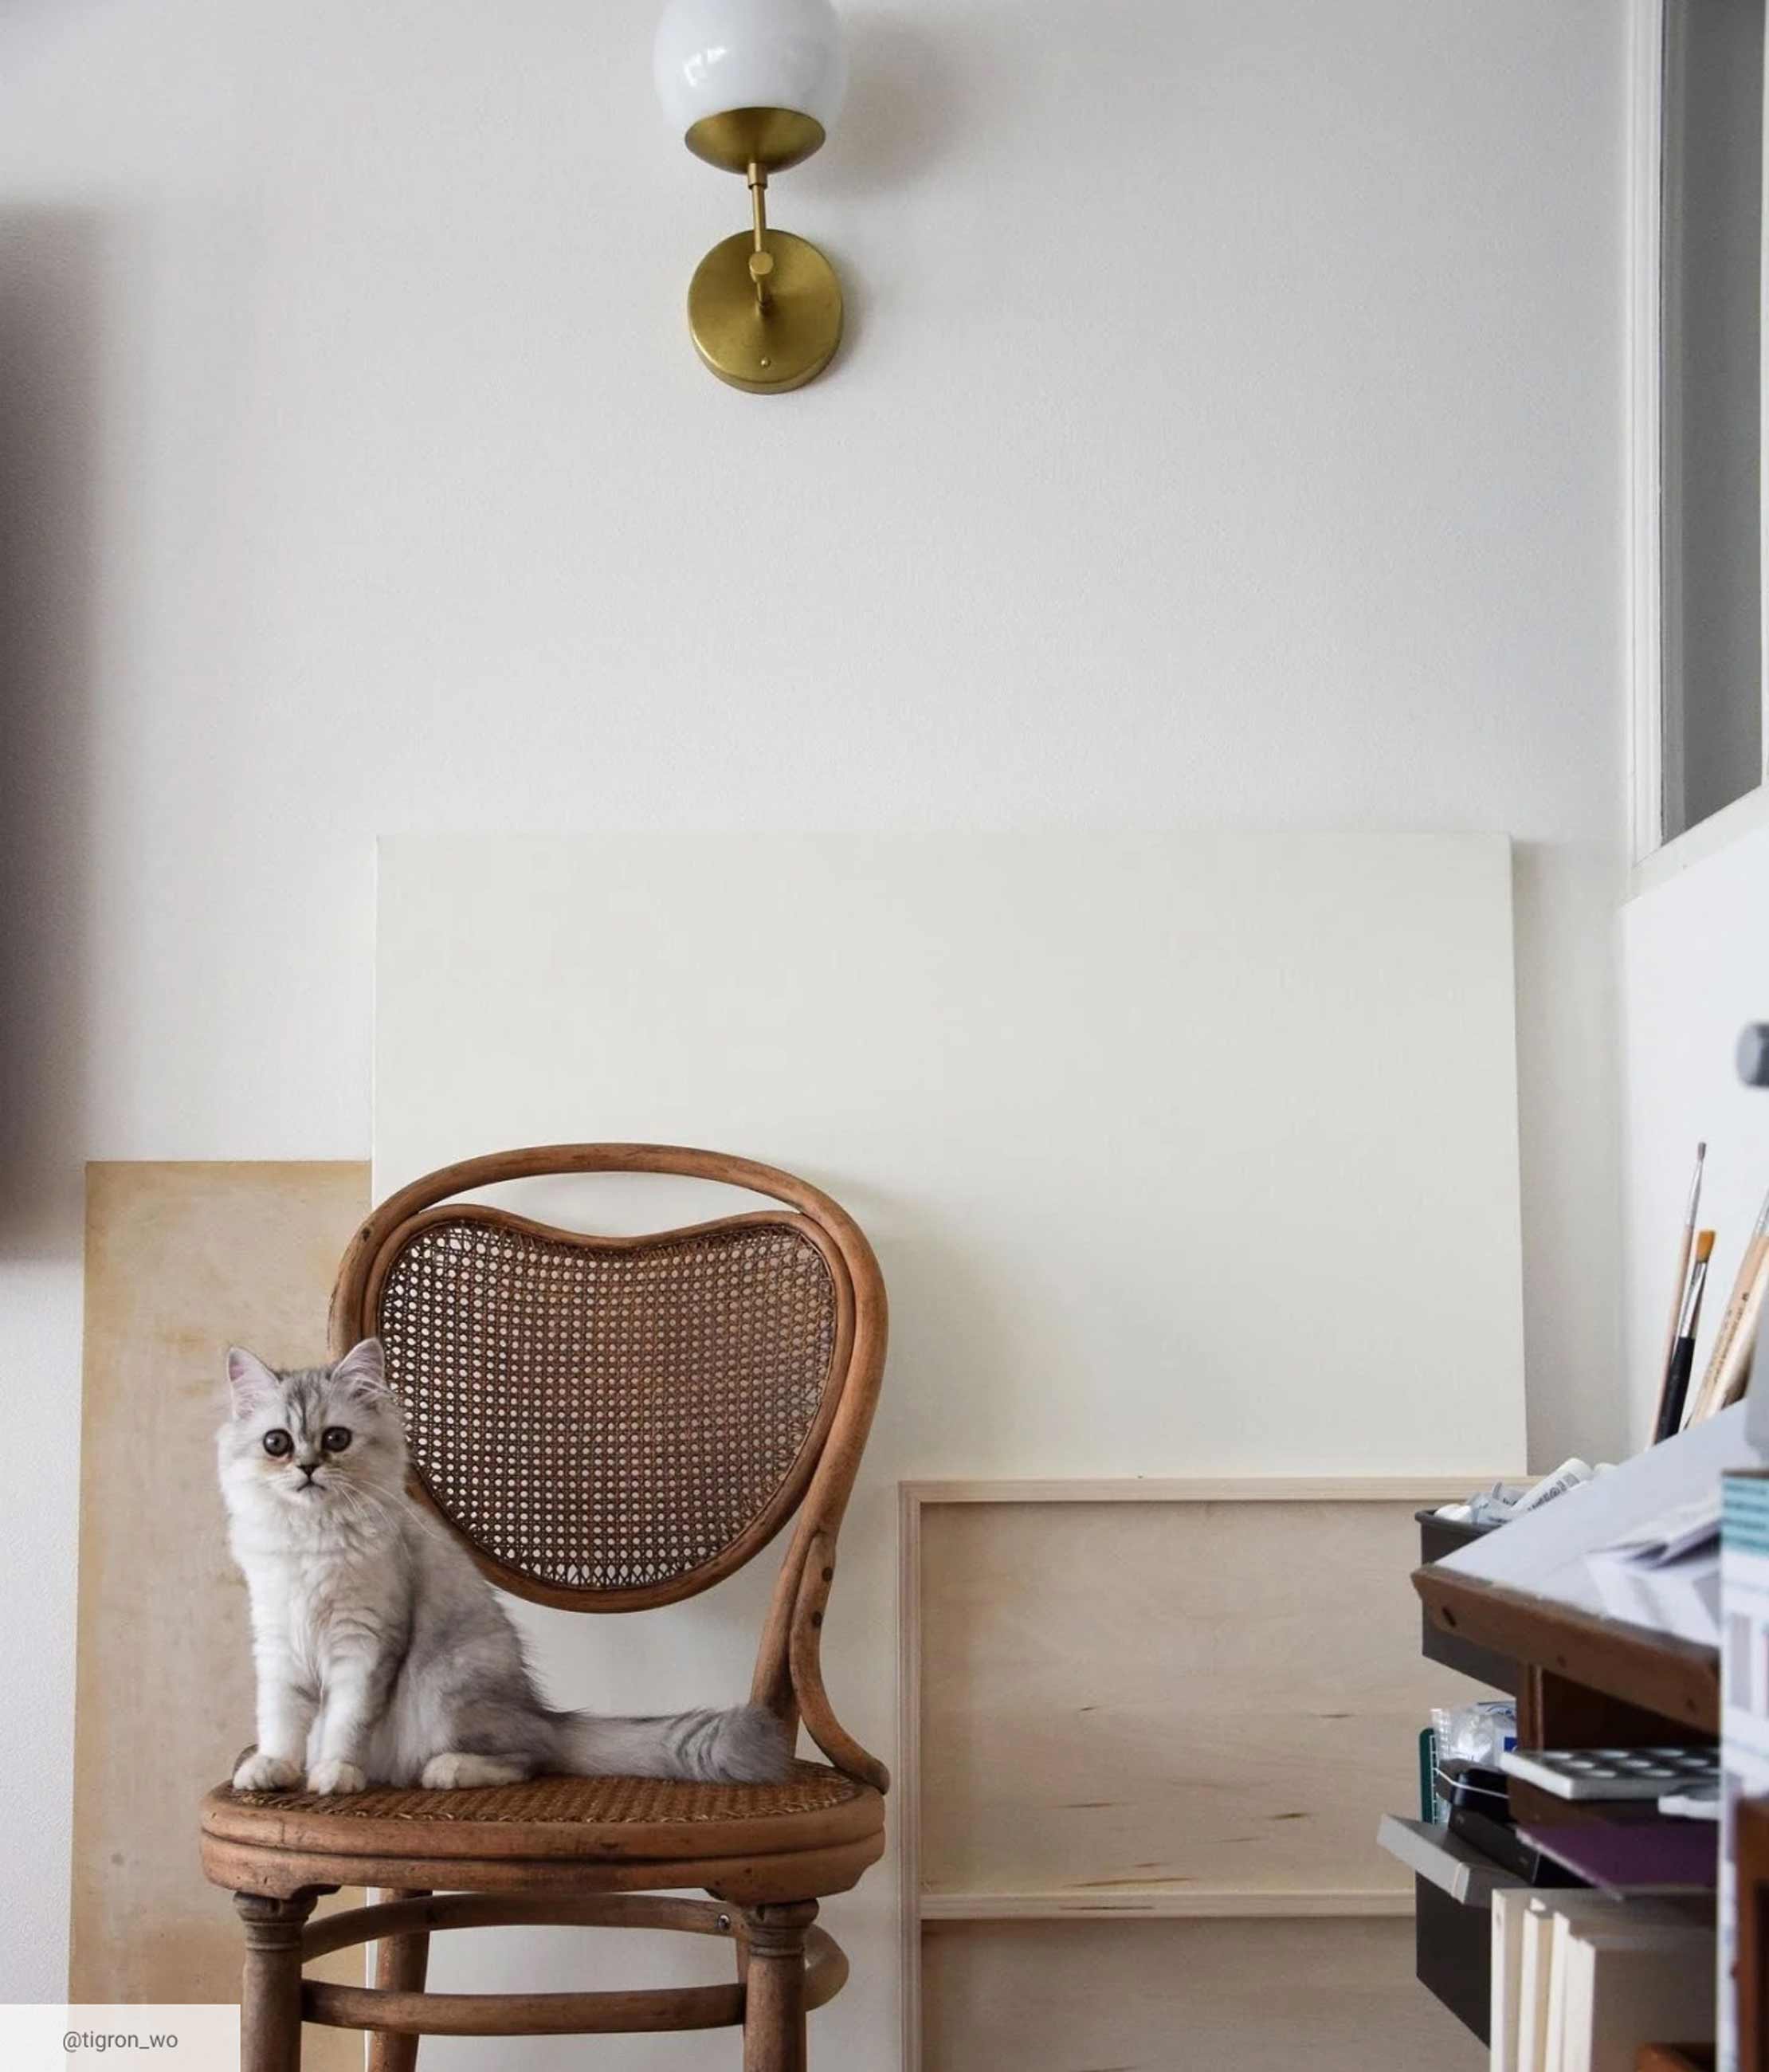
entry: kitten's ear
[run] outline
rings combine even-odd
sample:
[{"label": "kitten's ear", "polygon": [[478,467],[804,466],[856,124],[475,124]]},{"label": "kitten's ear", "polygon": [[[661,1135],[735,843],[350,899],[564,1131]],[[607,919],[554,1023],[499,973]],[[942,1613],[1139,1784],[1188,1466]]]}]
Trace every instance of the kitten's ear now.
[{"label": "kitten's ear", "polygon": [[281,1385],[275,1373],[252,1352],[239,1346],[230,1346],[227,1357],[227,1373],[232,1394],[233,1414],[240,1417],[279,1393]]},{"label": "kitten's ear", "polygon": [[333,1382],[367,1396],[390,1392],[386,1376],[384,1350],[379,1338],[371,1337],[359,1342],[337,1362],[332,1371]]}]

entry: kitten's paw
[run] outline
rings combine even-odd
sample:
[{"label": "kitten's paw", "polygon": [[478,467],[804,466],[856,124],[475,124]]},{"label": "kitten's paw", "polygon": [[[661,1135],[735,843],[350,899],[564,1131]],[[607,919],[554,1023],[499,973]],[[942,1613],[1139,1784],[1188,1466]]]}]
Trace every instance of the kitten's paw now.
[{"label": "kitten's paw", "polygon": [[425,1789],[453,1790],[507,1784],[523,1781],[527,1773],[522,1766],[510,1762],[470,1753],[446,1752],[431,1758],[422,1770],[421,1782]]},{"label": "kitten's paw", "polygon": [[298,1764],[255,1750],[240,1761],[232,1779],[233,1789],[243,1792],[272,1792],[299,1788],[302,1772]]},{"label": "kitten's paw", "polygon": [[307,1777],[308,1791],[320,1795],[342,1795],[361,1792],[367,1785],[365,1774],[358,1766],[344,1761],[330,1760],[317,1764]]}]

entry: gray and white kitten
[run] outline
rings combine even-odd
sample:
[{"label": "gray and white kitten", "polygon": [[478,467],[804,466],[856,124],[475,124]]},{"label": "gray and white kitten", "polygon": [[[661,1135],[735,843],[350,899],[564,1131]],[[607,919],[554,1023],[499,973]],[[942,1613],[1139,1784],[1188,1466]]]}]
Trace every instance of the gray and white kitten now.
[{"label": "gray and white kitten", "polygon": [[227,1357],[233,1412],[216,1435],[220,1485],[230,1519],[230,1547],[248,1584],[257,1682],[257,1745],[235,1770],[236,1790],[352,1793],[373,1782],[441,1789],[511,1783],[543,1772],[762,1782],[785,1775],[791,1754],[781,1722],[759,1706],[647,1718],[604,1717],[548,1708],[536,1689],[508,1613],[462,1548],[412,1500],[406,1490],[407,1452],[399,1404],[386,1381],[382,1346],[369,1338],[332,1366],[278,1373],[240,1347]]}]

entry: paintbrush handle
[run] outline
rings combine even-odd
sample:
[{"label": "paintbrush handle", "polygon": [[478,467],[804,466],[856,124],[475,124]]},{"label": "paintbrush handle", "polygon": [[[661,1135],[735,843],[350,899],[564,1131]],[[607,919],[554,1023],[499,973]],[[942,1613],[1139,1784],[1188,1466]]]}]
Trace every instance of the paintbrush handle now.
[{"label": "paintbrush handle", "polygon": [[1690,1421],[1701,1421],[1720,1408],[1719,1394],[1733,1357],[1734,1348],[1769,1255],[1769,1240],[1754,1233],[1742,1260],[1697,1397]]},{"label": "paintbrush handle", "polygon": [[[1660,1408],[1664,1400],[1664,1388],[1668,1384],[1670,1361],[1678,1334],[1681,1312],[1688,1287],[1692,1253],[1695,1241],[1707,1145],[1705,1140],[1698,1142],[1687,1199],[1671,1305],[1660,1364],[1661,1383]],[[1766,1198],[1765,1210],[1769,1212],[1769,1198]]]},{"label": "paintbrush handle", "polygon": [[1677,1339],[1667,1374],[1665,1392],[1653,1441],[1657,1444],[1675,1435],[1680,1428],[1693,1359],[1694,1340],[1692,1335]]},{"label": "paintbrush handle", "polygon": [[1732,1330],[1724,1359],[1715,1366],[1711,1399],[1708,1397],[1706,1381],[1697,1408],[1697,1417],[1715,1415],[1742,1398],[1748,1384],[1766,1295],[1769,1295],[1769,1251],[1766,1252]]},{"label": "paintbrush handle", "polygon": [[1659,1408],[1662,1411],[1669,1381],[1670,1364],[1677,1342],[1681,1310],[1687,1290],[1695,1231],[1693,1221],[1683,1229],[1679,1251],[1678,1263],[1660,1366],[1661,1383]]}]

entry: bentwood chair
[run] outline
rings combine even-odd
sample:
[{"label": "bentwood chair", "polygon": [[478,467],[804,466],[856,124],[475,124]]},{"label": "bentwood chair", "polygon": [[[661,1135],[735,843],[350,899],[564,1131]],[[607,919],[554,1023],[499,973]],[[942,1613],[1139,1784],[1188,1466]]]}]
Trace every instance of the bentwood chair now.
[{"label": "bentwood chair", "polygon": [[[409,1433],[414,1489],[499,1587],[539,1603],[593,1613],[651,1609],[695,1595],[733,1573],[798,1514],[761,1634],[750,1696],[809,1735],[827,1762],[798,1762],[785,1782],[747,1786],[547,1776],[514,1786],[445,1791],[376,1787],[348,1798],[213,1790],[202,1810],[205,1874],[233,1893],[245,1926],[243,2072],[297,2072],[303,2021],[371,2032],[371,2072],[412,2072],[421,2036],[622,2033],[742,2026],[745,2072],[802,2072],[807,2014],[840,1990],[848,1961],[815,1920],[820,1897],[848,1889],[883,1852],[886,1770],[836,1722],[819,1671],[819,1641],[840,1525],[874,1408],[886,1343],[885,1292],[866,1238],[835,1201],[790,1174],[735,1157],[672,1146],[548,1146],[474,1158],[415,1181],[373,1212],[345,1255],[332,1304],[334,1355],[363,1335],[380,1335]],[[527,1995],[447,1995],[423,1991],[432,1931],[511,1923],[675,1929],[731,1940],[737,1978],[726,1985]],[[613,1173],[683,1175],[752,1190],[782,1206],[642,1237],[589,1237],[452,1198],[495,1182],[547,1174]],[[305,1980],[307,1959],[369,1941],[377,1945],[373,1988]],[[318,1894],[356,1885],[382,1888],[382,1902],[309,1921]]]}]

